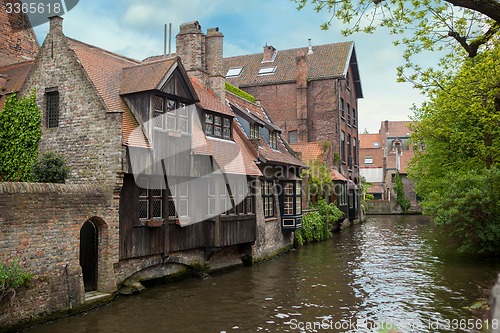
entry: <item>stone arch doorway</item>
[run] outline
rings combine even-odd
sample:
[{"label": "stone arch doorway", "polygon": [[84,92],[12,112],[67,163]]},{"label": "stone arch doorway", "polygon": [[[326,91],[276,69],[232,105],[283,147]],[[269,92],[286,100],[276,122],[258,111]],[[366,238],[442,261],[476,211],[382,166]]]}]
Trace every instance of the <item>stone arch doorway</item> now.
[{"label": "stone arch doorway", "polygon": [[80,265],[82,269],[83,279],[85,291],[90,291],[97,290],[98,276],[98,265],[99,249],[98,245],[99,235],[99,230],[97,224],[91,220],[87,220],[82,227],[80,231]]}]

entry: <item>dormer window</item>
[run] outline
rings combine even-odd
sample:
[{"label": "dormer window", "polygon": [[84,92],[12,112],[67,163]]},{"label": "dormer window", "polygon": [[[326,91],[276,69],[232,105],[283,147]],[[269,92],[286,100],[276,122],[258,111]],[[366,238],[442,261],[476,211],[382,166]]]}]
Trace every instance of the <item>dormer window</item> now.
[{"label": "dormer window", "polygon": [[232,138],[232,118],[225,116],[213,113],[205,112],[205,134],[209,136],[221,138],[231,140]]},{"label": "dormer window", "polygon": [[258,139],[260,134],[259,133],[259,126],[256,124],[251,124],[250,127],[250,139]]},{"label": "dormer window", "polygon": [[276,150],[277,148],[277,133],[276,131],[272,131],[270,134],[269,139],[269,144],[271,148]]},{"label": "dormer window", "polygon": [[169,99],[155,94],[153,103],[154,107],[154,127],[163,130],[180,132],[186,134],[190,133],[188,117],[189,115],[187,105],[181,102]]}]

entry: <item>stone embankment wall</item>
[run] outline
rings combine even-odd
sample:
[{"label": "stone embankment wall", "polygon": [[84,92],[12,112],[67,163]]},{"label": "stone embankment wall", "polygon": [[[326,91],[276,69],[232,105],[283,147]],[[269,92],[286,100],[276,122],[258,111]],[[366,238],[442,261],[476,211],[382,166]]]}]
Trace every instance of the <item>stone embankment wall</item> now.
[{"label": "stone embankment wall", "polygon": [[0,332],[13,325],[43,317],[60,312],[78,308],[85,302],[82,272],[79,262],[80,229],[87,220],[94,220],[100,229],[99,244],[103,250],[99,254],[100,274],[104,278],[98,283],[101,289],[111,291],[115,286],[112,265],[107,264],[107,257],[114,243],[108,236],[107,220],[113,220],[117,214],[113,201],[112,189],[83,185],[12,183],[0,183],[0,258],[2,262],[15,260],[25,262],[26,270],[36,275],[29,287],[17,288],[14,299],[12,293],[0,300]]}]

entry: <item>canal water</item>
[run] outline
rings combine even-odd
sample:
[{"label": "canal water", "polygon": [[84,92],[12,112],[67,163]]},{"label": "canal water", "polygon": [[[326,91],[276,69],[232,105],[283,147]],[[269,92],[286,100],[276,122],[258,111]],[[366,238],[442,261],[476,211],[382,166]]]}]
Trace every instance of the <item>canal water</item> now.
[{"label": "canal water", "polygon": [[439,240],[429,219],[422,216],[369,216],[367,222],[335,234],[332,240],[302,247],[276,259],[253,267],[244,267],[216,274],[206,279],[188,279],[166,285],[152,287],[137,295],[120,298],[111,304],[88,312],[27,330],[28,333],[81,332],[103,333],[112,332],[195,332],[376,332],[396,326],[400,332],[476,332],[483,325],[469,308],[493,284],[500,266],[495,259],[480,259],[456,255]]}]

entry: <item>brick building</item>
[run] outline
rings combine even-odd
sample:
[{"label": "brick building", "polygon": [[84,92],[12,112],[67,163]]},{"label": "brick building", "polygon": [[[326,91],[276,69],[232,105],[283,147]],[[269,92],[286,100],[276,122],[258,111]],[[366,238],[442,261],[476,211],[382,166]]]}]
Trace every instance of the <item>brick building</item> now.
[{"label": "brick building", "polygon": [[[177,56],[152,57],[140,62],[64,36],[62,17],[51,17],[49,32],[34,61],[12,64],[0,68],[0,73],[10,74],[8,91],[26,95],[35,88],[37,102],[42,113],[40,151],[52,151],[63,155],[71,171],[67,180],[69,192],[79,199],[73,203],[56,194],[58,188],[48,191],[55,201],[40,200],[37,206],[46,204],[50,212],[58,211],[59,218],[37,213],[28,220],[19,220],[9,207],[4,207],[8,220],[1,220],[8,232],[0,260],[10,259],[10,252],[26,256],[29,269],[41,276],[56,275],[41,293],[55,306],[46,312],[65,310],[86,302],[86,291],[115,292],[120,285],[137,290],[141,281],[186,271],[189,267],[200,266],[216,269],[241,263],[243,259],[261,259],[291,248],[293,241],[293,231],[302,226],[300,169],[306,165],[296,158],[262,107],[226,92],[222,68],[222,34],[215,28],[204,35],[198,22],[184,23],[177,38]],[[62,224],[56,228],[38,228],[36,239],[45,238],[45,231],[54,230],[46,244],[28,243],[21,239],[34,219],[40,225]],[[58,302],[61,293],[53,292],[63,287],[74,297],[68,304]],[[99,202],[95,209],[83,201],[95,194]],[[63,254],[55,245],[58,240],[69,244]],[[12,202],[24,202],[33,198],[19,194]],[[10,309],[1,309],[0,321],[10,317]],[[252,132],[243,123],[249,119],[256,126]],[[3,194],[10,196],[16,187],[7,186]],[[61,283],[65,273],[72,286]],[[37,193],[45,193],[42,186],[35,185]],[[28,316],[42,315],[33,308]],[[86,192],[78,197],[79,190]],[[11,228],[18,221],[17,229]]]},{"label": "brick building", "polygon": [[7,3],[12,3],[18,1],[6,0],[0,0],[0,22],[8,22],[8,24],[0,24],[0,36],[2,36],[0,40],[0,67],[29,60],[33,60],[37,54],[39,49],[39,44],[30,22],[26,14],[20,13],[9,13],[7,9]]},{"label": "brick building", "polygon": [[392,203],[391,208],[392,213],[399,211],[395,205],[394,178],[396,174],[401,175],[405,197],[409,199],[411,204],[410,210],[417,212],[421,209],[418,203],[413,184],[407,177],[407,171],[408,165],[415,154],[415,149],[421,149],[422,147],[411,143],[411,121],[390,121],[386,120],[381,123],[379,133],[371,134],[360,134],[360,170],[361,176],[365,177],[367,181],[373,185],[367,192],[373,195],[375,200],[384,200]]},{"label": "brick building", "polygon": [[326,157],[328,165],[337,169],[348,179],[358,184],[359,180],[358,157],[358,99],[363,97],[354,43],[346,42],[283,50],[278,50],[271,46],[266,45],[262,53],[224,58],[224,71],[228,82],[251,94],[262,103],[277,125],[282,129],[284,137],[292,144],[307,142],[329,142],[332,146]]}]

